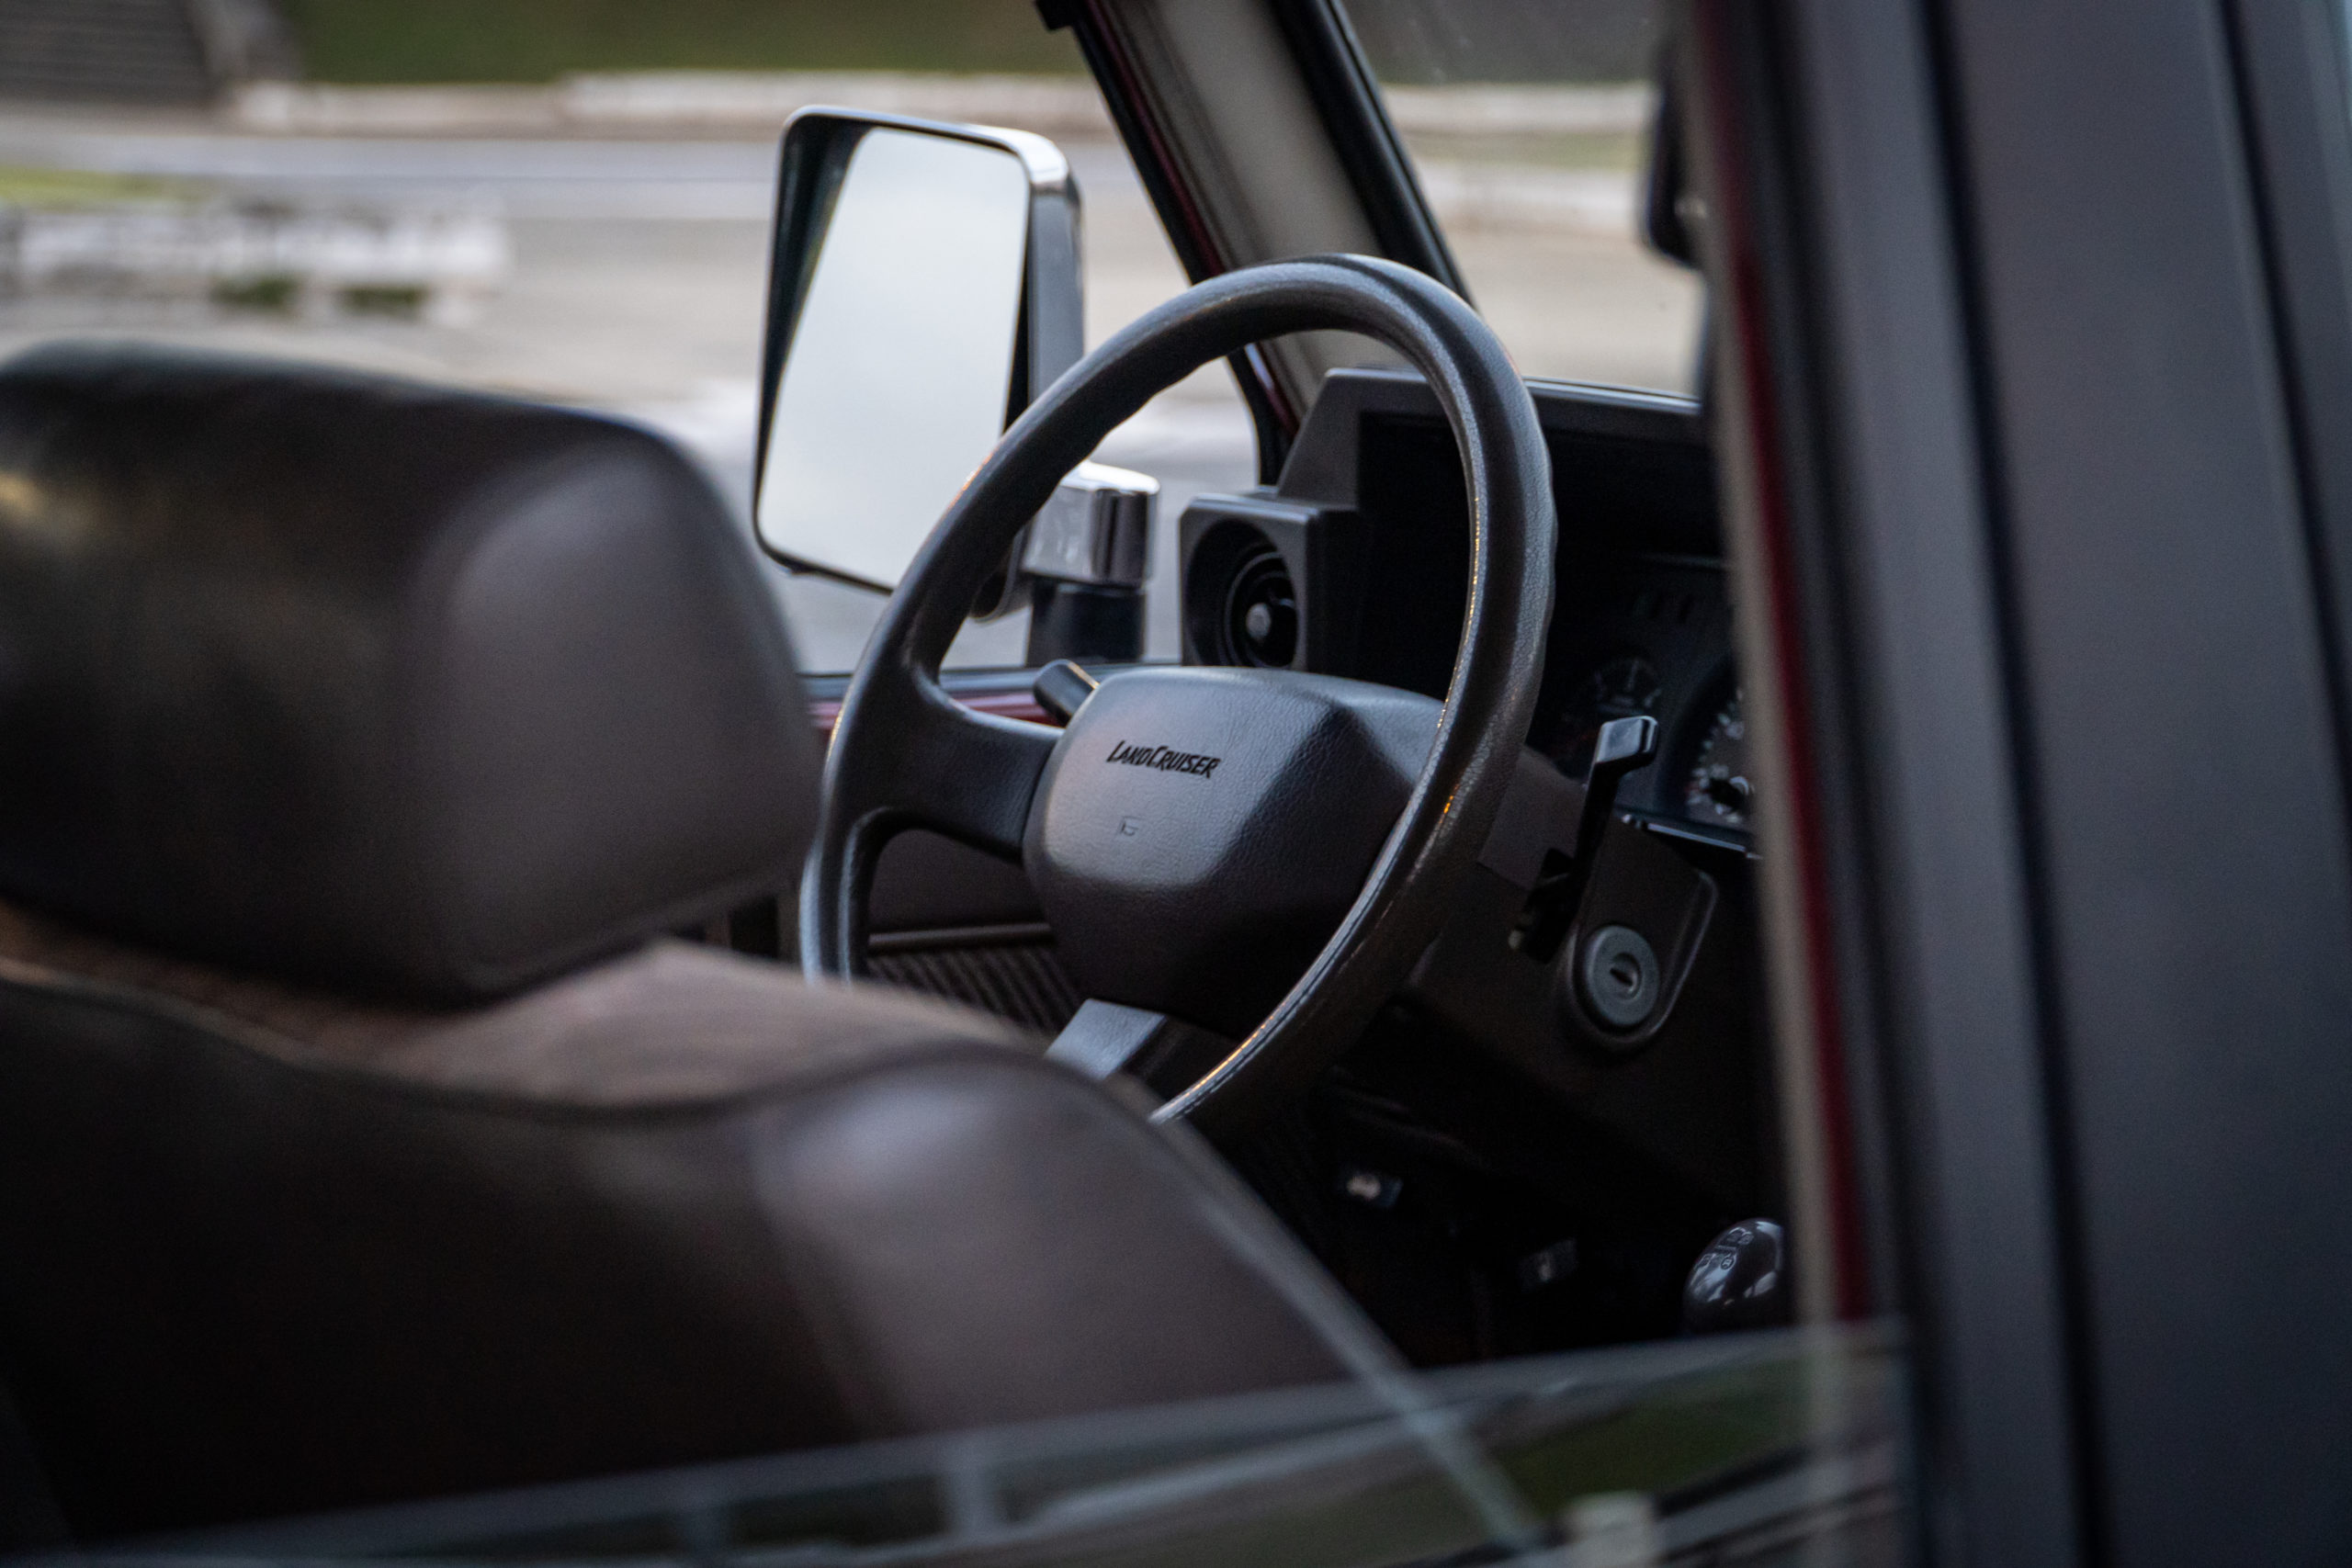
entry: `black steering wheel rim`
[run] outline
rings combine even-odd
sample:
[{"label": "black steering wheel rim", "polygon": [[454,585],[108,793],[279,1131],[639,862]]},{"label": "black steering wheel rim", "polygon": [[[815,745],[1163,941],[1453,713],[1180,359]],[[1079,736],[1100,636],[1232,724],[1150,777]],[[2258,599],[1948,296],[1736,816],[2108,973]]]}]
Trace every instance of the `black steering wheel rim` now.
[{"label": "black steering wheel rim", "polygon": [[1463,637],[1428,760],[1355,901],[1314,961],[1256,1031],[1157,1114],[1222,1132],[1249,1121],[1309,1083],[1394,992],[1442,925],[1454,885],[1483,846],[1518,761],[1537,694],[1554,590],[1554,522],[1549,462],[1532,398],[1494,334],[1459,297],[1419,273],[1374,257],[1322,256],[1256,266],[1207,280],[1136,320],[1056,382],[1015,423],[943,516],[884,611],[842,704],[825,771],[824,798],[800,893],[800,957],[813,980],[845,979],[862,970],[867,894],[879,849],[897,829],[920,824],[1015,861],[1037,781],[1060,731],[963,710],[939,686],[939,668],[978,587],[1063,477],[1151,397],[1201,365],[1268,339],[1305,331],[1348,330],[1382,340],[1423,374],[1451,426],[1464,471],[1472,558]]}]

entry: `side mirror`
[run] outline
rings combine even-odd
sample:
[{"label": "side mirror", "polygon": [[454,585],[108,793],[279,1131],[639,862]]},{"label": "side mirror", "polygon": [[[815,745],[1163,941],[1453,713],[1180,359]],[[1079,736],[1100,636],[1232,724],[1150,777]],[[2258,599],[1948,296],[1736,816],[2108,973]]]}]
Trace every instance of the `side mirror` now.
[{"label": "side mirror", "polygon": [[1700,268],[1698,229],[1704,220],[1704,205],[1691,184],[1685,141],[1686,131],[1674,48],[1661,49],[1655,75],[1656,104],[1641,216],[1645,237],[1652,251],[1690,269]]},{"label": "side mirror", "polygon": [[[815,108],[795,115],[782,139],[753,512],[761,545],[785,565],[886,592],[895,588],[939,516],[1014,417],[1083,353],[1079,195],[1065,158],[1050,141],[1028,133]],[[975,615],[1001,614],[1024,601],[1023,537]]]}]

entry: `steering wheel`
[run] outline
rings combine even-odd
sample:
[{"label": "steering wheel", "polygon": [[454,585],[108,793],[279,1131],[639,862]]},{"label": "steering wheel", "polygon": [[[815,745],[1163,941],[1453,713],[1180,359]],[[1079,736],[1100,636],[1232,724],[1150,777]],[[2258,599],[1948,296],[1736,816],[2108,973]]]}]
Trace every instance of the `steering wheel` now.
[{"label": "steering wheel", "polygon": [[[1158,1082],[1176,1060],[1182,1076],[1156,1113],[1222,1134],[1304,1089],[1359,1034],[1442,928],[1459,879],[1483,847],[1518,762],[1538,691],[1555,581],[1549,460],[1531,397],[1495,335],[1459,297],[1415,271],[1372,257],[1326,256],[1260,265],[1209,279],[1142,316],[1094,350],[1024,411],[945,513],[886,608],[842,701],[825,768],[822,807],[800,894],[800,962],[814,980],[860,973],[874,864],[889,835],[920,825],[1026,867],[1068,969],[1090,1000],[1071,1027],[1185,1045],[1159,1058]],[[967,711],[942,691],[939,666],[979,587],[1061,479],[1152,396],[1203,364],[1282,334],[1333,328],[1380,339],[1420,370],[1442,407],[1464,462],[1472,558],[1462,640],[1443,703],[1363,682],[1278,671],[1171,667],[1125,671],[1102,680],[1061,729]],[[1136,1055],[1066,1034],[1051,1055],[1136,1072]]]}]

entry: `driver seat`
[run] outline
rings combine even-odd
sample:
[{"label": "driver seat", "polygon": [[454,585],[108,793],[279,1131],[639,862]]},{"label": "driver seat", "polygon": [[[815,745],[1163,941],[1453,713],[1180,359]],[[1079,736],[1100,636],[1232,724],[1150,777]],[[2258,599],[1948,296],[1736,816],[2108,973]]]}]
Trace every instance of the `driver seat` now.
[{"label": "driver seat", "polygon": [[1042,1057],[1038,1041],[992,1019],[870,987],[812,988],[790,969],[664,937],[793,885],[812,820],[819,752],[777,610],[720,502],[668,446],[625,425],[539,406],[322,369],[119,346],[62,346],[0,367],[0,1472],[16,1447],[47,1489],[5,1545],[144,1533],[1330,1380],[1377,1341],[1319,1270],[1197,1144]]}]

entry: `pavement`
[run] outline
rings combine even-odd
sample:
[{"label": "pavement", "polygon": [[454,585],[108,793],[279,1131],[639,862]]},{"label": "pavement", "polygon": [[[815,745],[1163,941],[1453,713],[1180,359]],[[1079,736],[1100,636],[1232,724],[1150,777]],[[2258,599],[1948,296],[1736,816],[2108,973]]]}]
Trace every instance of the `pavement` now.
[{"label": "pavement", "polygon": [[[365,135],[254,131],[232,118],[128,111],[99,115],[0,108],[0,167],[66,169],[162,180],[220,197],[315,210],[473,214],[503,225],[509,259],[503,282],[457,310],[397,320],[308,306],[285,314],[225,308],[201,297],[43,289],[0,297],[0,355],[62,335],[128,337],[315,359],[481,386],[607,412],[657,427],[701,459],[740,517],[748,513],[775,155],[774,134],[622,128],[629,133]],[[1689,280],[1642,254],[1625,229],[1631,179],[1620,172],[1567,171],[1589,187],[1584,203],[1542,209],[1566,220],[1523,222],[1511,203],[1537,199],[1484,175],[1488,218],[1469,213],[1453,241],[1476,293],[1529,372],[1670,387],[1684,382],[1694,315]],[[1163,485],[1148,642],[1153,655],[1175,654],[1174,522],[1193,494],[1252,483],[1255,454],[1248,418],[1223,367],[1210,367],[1171,389],[1104,443],[1102,460],[1156,474]],[[1184,283],[1121,147],[1105,138],[1062,138],[1085,197],[1088,338],[1094,343]],[[810,670],[845,669],[854,662],[880,604],[872,595],[770,569]],[[1025,629],[1018,619],[969,628],[952,657],[959,662],[1017,663]]]}]

